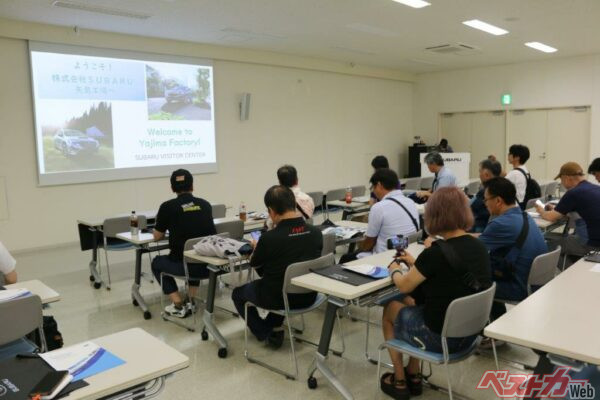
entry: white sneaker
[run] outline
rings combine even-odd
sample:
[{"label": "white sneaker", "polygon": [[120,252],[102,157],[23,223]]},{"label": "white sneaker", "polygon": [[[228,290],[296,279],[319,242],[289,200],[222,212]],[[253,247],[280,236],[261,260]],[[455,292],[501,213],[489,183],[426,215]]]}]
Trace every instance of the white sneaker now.
[{"label": "white sneaker", "polygon": [[191,312],[187,306],[188,305],[177,306],[177,305],[173,303],[165,307],[164,311],[167,315],[179,318],[185,318],[190,315]]}]

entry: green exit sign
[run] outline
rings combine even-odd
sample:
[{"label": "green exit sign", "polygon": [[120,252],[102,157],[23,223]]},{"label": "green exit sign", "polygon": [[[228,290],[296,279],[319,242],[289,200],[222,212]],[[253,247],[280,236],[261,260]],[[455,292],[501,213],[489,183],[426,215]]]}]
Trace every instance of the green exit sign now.
[{"label": "green exit sign", "polygon": [[503,94],[501,100],[502,105],[510,105],[512,102],[512,95],[510,94]]}]

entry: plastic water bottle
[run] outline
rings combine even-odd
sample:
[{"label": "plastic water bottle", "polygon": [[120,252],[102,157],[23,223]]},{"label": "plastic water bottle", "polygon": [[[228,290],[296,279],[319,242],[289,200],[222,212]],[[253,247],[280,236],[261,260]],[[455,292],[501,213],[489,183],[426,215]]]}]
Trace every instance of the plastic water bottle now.
[{"label": "plastic water bottle", "polygon": [[347,187],[346,189],[345,200],[346,203],[349,204],[352,202],[352,189],[351,187]]},{"label": "plastic water bottle", "polygon": [[247,220],[247,214],[246,207],[243,201],[240,203],[239,212],[239,216],[240,220],[245,221]]},{"label": "plastic water bottle", "polygon": [[138,221],[138,217],[134,211],[131,212],[130,221],[130,232],[132,236],[137,236],[139,233]]}]

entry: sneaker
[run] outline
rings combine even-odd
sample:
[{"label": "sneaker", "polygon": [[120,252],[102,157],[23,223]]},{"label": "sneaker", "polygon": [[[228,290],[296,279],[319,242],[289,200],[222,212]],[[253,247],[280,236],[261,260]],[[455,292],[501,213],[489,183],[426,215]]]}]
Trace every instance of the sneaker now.
[{"label": "sneaker", "polygon": [[267,337],[266,342],[269,347],[276,350],[282,347],[284,339],[284,331],[282,330],[278,330],[276,331],[272,331]]},{"label": "sneaker", "polygon": [[196,312],[196,306],[197,308],[196,301],[193,299],[186,301],[185,305],[191,314]]},{"label": "sneaker", "polygon": [[[481,341],[478,347],[481,349],[492,349],[492,342],[491,338],[487,337],[484,337]],[[498,348],[503,346],[507,344],[505,341],[501,340],[495,340],[495,347]]]},{"label": "sneaker", "polygon": [[164,311],[167,315],[179,318],[185,318],[191,314],[191,310],[186,306],[188,305],[179,305],[179,306],[174,303],[171,304],[165,307]]}]

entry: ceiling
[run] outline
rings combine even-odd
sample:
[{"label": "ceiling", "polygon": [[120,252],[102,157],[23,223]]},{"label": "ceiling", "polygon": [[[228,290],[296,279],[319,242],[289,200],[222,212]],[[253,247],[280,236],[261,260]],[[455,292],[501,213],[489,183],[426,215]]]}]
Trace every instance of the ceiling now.
[{"label": "ceiling", "polygon": [[[83,4],[106,7],[152,15],[145,20],[53,7],[52,0],[0,0],[0,17],[115,32],[293,54],[373,66],[392,68],[417,73],[521,62],[587,54],[600,53],[600,0],[427,0],[433,5],[420,9],[414,9],[389,0],[75,0]],[[449,43],[463,43],[480,49],[469,55],[443,55],[427,53],[424,48]],[[507,29],[510,34],[496,37],[463,25],[462,21],[476,18]],[[523,46],[527,41],[539,41],[559,49],[555,54],[545,54]]]}]

